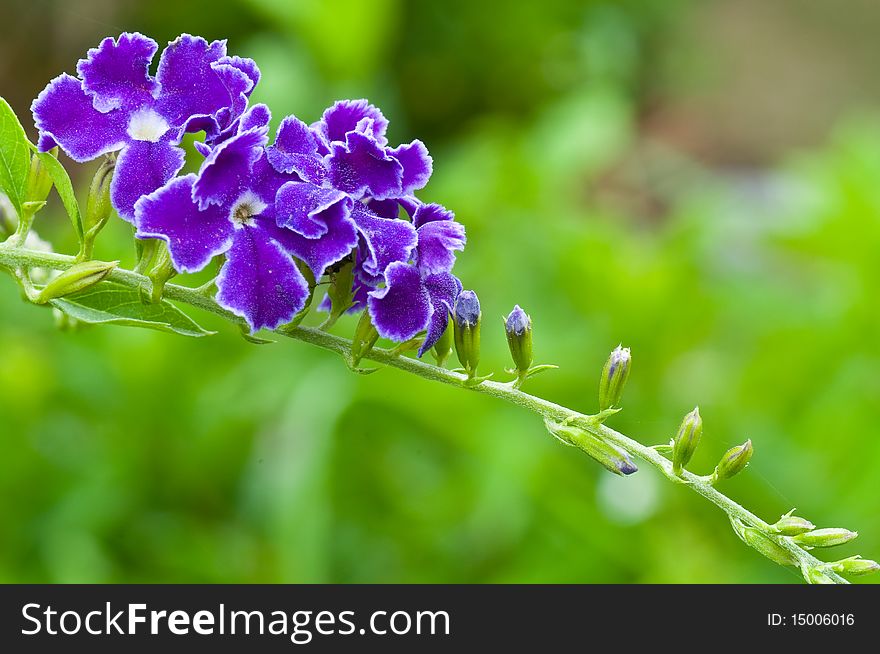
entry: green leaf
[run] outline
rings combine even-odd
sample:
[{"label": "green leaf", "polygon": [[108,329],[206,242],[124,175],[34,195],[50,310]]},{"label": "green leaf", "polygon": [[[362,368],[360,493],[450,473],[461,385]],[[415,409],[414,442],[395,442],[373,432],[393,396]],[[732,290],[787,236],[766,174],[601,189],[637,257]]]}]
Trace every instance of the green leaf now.
[{"label": "green leaf", "polygon": [[5,193],[20,216],[22,215],[22,205],[25,200],[26,185],[30,164],[30,157],[29,142],[23,129],[17,117],[5,99],[0,96],[0,189]]},{"label": "green leaf", "polygon": [[50,153],[36,153],[51,178],[80,242],[83,240],[83,228],[80,210],[71,181],[63,165]]},{"label": "green leaf", "polygon": [[69,316],[85,323],[94,324],[110,324],[146,328],[196,337],[214,334],[202,328],[178,308],[166,300],[153,304],[144,303],[137,289],[132,289],[113,282],[103,282],[82,292],[62,298],[51,300],[50,304]]}]

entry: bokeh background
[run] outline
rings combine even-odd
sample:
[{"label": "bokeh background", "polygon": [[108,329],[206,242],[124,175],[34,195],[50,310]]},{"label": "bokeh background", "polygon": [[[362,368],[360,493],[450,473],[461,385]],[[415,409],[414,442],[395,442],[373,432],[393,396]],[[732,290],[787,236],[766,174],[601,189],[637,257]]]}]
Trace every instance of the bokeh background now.
[{"label": "bokeh background", "polygon": [[[467,226],[470,241],[456,271],[481,297],[485,317],[483,370],[499,372],[509,363],[499,317],[519,302],[534,319],[537,359],[562,367],[529,383],[534,392],[584,411],[594,410],[597,375],[608,352],[620,341],[634,349],[634,368],[616,427],[648,444],[669,440],[683,414],[699,403],[707,427],[694,469],[708,472],[726,448],[752,437],[757,451],[748,472],[725,484],[725,490],[769,521],[793,507],[819,525],[858,528],[861,538],[831,554],[880,557],[880,375],[880,77],[880,5],[870,0],[671,0],[498,2],[375,0],[197,0],[189,2],[3,0],[0,27],[0,88],[34,135],[27,110],[34,95],[105,36],[138,29],[162,43],[183,32],[228,39],[231,52],[256,58],[265,75],[253,98],[271,105],[276,121],[291,112],[310,122],[339,97],[369,97],[391,118],[391,140],[424,139],[435,158],[435,175],[422,197],[448,205]],[[335,357],[291,341],[255,347],[213,316],[195,315],[219,335],[197,340],[122,327],[58,332],[48,311],[22,302],[11,279],[0,280],[0,582],[797,582],[797,574],[766,561],[735,538],[722,512],[646,469],[622,480],[548,437],[538,419],[512,406],[389,371],[353,377]],[[74,250],[67,222],[55,197],[35,226],[58,250]],[[128,227],[116,220],[100,238],[97,256],[133,261]],[[81,190],[95,167],[70,165]]]}]

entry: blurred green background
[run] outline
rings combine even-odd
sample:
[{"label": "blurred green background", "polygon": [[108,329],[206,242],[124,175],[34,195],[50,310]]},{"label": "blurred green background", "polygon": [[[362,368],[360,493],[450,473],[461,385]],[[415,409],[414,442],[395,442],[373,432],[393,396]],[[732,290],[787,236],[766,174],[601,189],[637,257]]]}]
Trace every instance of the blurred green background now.
[{"label": "blurred green background", "polygon": [[[700,404],[706,435],[692,467],[707,473],[726,448],[752,437],[757,451],[747,472],[723,488],[769,521],[793,507],[819,525],[859,529],[861,538],[830,555],[880,557],[877,471],[880,466],[880,313],[880,77],[880,5],[870,0],[575,1],[480,3],[467,1],[260,0],[169,2],[32,0],[0,3],[0,87],[32,134],[28,105],[44,85],[106,36],[137,29],[163,43],[182,32],[229,39],[230,52],[256,58],[265,76],[253,98],[271,105],[276,122],[291,111],[309,122],[339,97],[369,97],[391,118],[391,141],[425,140],[435,159],[435,175],[422,197],[451,207],[468,229],[469,243],[456,268],[466,287],[478,290],[485,314],[483,372],[509,365],[499,317],[519,302],[534,318],[537,359],[562,367],[530,382],[530,391],[581,410],[594,411],[597,372],[618,341],[634,348],[634,368],[616,427],[648,444],[669,440],[683,413]],[[213,316],[195,315],[219,335],[197,340],[122,327],[56,332],[50,312],[22,302],[11,279],[0,280],[0,582],[797,582],[798,574],[766,561],[735,538],[722,512],[646,468],[627,480],[613,477],[575,450],[557,445],[532,415],[502,403],[386,370],[368,377],[353,376],[335,357],[292,341],[254,347]],[[35,227],[61,251],[75,249],[66,219],[55,197]],[[97,256],[132,263],[130,231],[116,220],[100,238]],[[95,166],[69,166],[82,190]]]}]

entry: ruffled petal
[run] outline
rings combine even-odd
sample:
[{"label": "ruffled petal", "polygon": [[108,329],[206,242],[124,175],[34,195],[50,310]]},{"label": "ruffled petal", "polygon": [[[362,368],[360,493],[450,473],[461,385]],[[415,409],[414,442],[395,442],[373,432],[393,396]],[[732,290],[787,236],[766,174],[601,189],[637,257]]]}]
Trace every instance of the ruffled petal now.
[{"label": "ruffled petal", "polygon": [[120,217],[133,224],[135,220],[134,206],[141,197],[149,194],[162,186],[177,174],[184,165],[185,155],[183,150],[171,144],[166,140],[156,142],[144,141],[131,141],[118,158],[111,186],[111,200]]},{"label": "ruffled petal", "polygon": [[133,109],[152,102],[154,93],[158,90],[159,84],[149,75],[149,66],[158,48],[155,41],[139,33],[123,33],[115,40],[111,37],[105,38],[98,47],[88,50],[87,58],[78,61],[77,70],[83,80],[82,85],[83,90],[92,97],[93,106],[103,113],[122,107]]},{"label": "ruffled petal", "polygon": [[205,267],[213,257],[226,251],[230,246],[234,228],[227,211],[212,205],[202,212],[191,198],[192,186],[196,178],[193,173],[174,179],[156,191],[139,199],[135,205],[135,221],[138,238],[158,238],[166,241],[173,265],[178,272],[195,272]]},{"label": "ruffled petal", "polygon": [[328,232],[327,222],[323,213],[339,204],[347,220],[353,202],[343,193],[334,189],[328,189],[305,182],[288,182],[278,190],[275,200],[275,217],[278,225],[291,230],[307,238],[313,239],[321,237]]},{"label": "ruffled petal", "polygon": [[298,174],[303,180],[316,184],[320,184],[326,175],[322,159],[318,153],[318,144],[314,134],[307,125],[294,116],[286,116],[279,126],[274,144],[266,149],[269,162],[278,172]]},{"label": "ruffled petal", "polygon": [[356,197],[367,194],[378,200],[402,195],[403,166],[396,159],[388,155],[387,151],[372,136],[354,131],[347,133],[345,144],[333,142],[330,147],[330,153],[326,160],[329,181],[331,185]]},{"label": "ruffled petal", "polygon": [[382,275],[389,264],[393,262],[408,262],[417,242],[417,235],[412,225],[406,221],[381,218],[372,213],[360,202],[354,202],[351,215],[364,242],[364,256],[360,260],[360,264],[368,275],[377,276]]},{"label": "ruffled petal", "polygon": [[356,130],[359,123],[365,118],[370,119],[373,135],[380,145],[384,146],[388,142],[385,138],[388,122],[380,110],[365,99],[337,101],[323,113],[322,119],[313,125],[328,145],[334,141],[345,142],[347,133]]},{"label": "ruffled petal", "polygon": [[242,191],[250,186],[253,166],[261,156],[266,142],[266,128],[259,127],[241,133],[215,147],[203,163],[198,174],[198,178],[193,187],[193,199],[198,202],[201,209],[211,204],[226,205],[241,195]]},{"label": "ruffled petal", "polygon": [[67,74],[62,74],[51,81],[30,106],[36,126],[40,131],[39,151],[46,151],[57,144],[73,159],[78,162],[88,161],[106,153],[121,149],[128,140],[126,132],[128,113],[118,110],[103,113],[94,108],[91,98],[83,91],[80,81]]},{"label": "ruffled petal", "polygon": [[[183,127],[193,116],[212,116],[223,108],[229,108],[235,98],[231,97],[227,85],[211,65],[226,55],[226,41],[215,41],[209,44],[204,38],[183,34],[168,45],[163,51],[158,66],[157,79],[161,86],[157,99],[157,109],[172,127]],[[247,77],[243,74],[235,77]]]},{"label": "ruffled petal", "polygon": [[451,274],[447,272],[427,276],[422,280],[430,298],[432,311],[427,330],[426,337],[418,352],[419,357],[434,346],[447,328],[449,316],[456,298],[462,289],[461,282]]},{"label": "ruffled petal", "polygon": [[427,222],[417,229],[418,241],[416,252],[416,262],[420,270],[425,274],[448,272],[453,268],[456,258],[454,252],[463,250],[466,242],[465,229],[463,225],[451,220]]},{"label": "ruffled petal", "polygon": [[261,73],[256,63],[253,59],[236,56],[224,56],[217,60],[215,65],[228,65],[241,71],[250,81],[247,90],[243,92],[249,96],[255,87],[259,82],[261,77]]},{"label": "ruffled petal", "polygon": [[[271,236],[258,219],[254,226],[247,226],[234,230],[232,245],[226,254],[226,262],[221,269],[217,279],[218,292],[216,298],[220,305],[245,319],[253,332],[263,328],[274,329],[290,321],[304,306],[309,293],[308,284],[290,256]],[[275,227],[266,221],[268,229]]]},{"label": "ruffled petal", "polygon": [[393,262],[385,271],[386,287],[369,292],[368,307],[374,325],[379,335],[397,342],[402,342],[414,337],[417,333],[425,329],[431,316],[432,309],[429,296],[416,267],[400,262]]},{"label": "ruffled petal", "polygon": [[388,150],[389,154],[396,159],[403,166],[402,187],[402,195],[409,195],[416,190],[424,188],[427,184],[432,173],[433,160],[423,142],[419,140],[415,140],[408,144],[401,145],[395,149]]},{"label": "ruffled petal", "polygon": [[286,250],[306,263],[315,275],[316,279],[321,277],[329,266],[341,260],[352,252],[358,242],[358,235],[354,225],[349,216],[351,199],[343,198],[316,215],[316,219],[322,221],[325,232],[318,238],[308,238],[291,230],[276,226],[273,236]]},{"label": "ruffled petal", "polygon": [[430,203],[432,204],[419,204],[411,214],[413,218],[413,224],[417,229],[427,223],[435,221],[453,221],[455,217],[453,212],[438,204]]}]

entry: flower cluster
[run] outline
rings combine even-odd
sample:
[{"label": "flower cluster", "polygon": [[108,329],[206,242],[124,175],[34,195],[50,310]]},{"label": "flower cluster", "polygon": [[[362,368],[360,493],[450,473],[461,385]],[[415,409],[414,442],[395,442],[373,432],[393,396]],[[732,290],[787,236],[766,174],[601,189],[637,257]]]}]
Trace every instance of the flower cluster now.
[{"label": "flower cluster", "polygon": [[[76,161],[86,161],[111,152],[120,152],[111,188],[112,203],[121,217],[135,225],[138,239],[163,239],[177,272],[198,272],[219,254],[226,258],[217,278],[217,302],[245,319],[252,330],[276,328],[291,321],[305,306],[313,289],[304,268],[318,280],[335,265],[353,261],[352,310],[367,309],[379,335],[400,342],[427,332],[418,355],[430,349],[446,330],[449,314],[462,285],[452,273],[456,253],[466,244],[464,228],[444,206],[422,203],[414,194],[429,182],[433,162],[421,140],[390,148],[386,135],[388,122],[379,109],[363,100],[337,102],[310,125],[294,116],[284,117],[269,145],[270,110],[248,100],[261,76],[253,60],[227,55],[225,43],[182,34],[162,52],[155,77],[148,70],[158,47],[154,41],[137,33],[124,33],[116,39],[107,38],[78,64],[79,78],[64,74],[52,80],[32,105],[41,152],[57,145]],[[194,148],[203,158],[198,172],[179,176],[186,155],[179,145],[186,132],[205,132]]]}]

